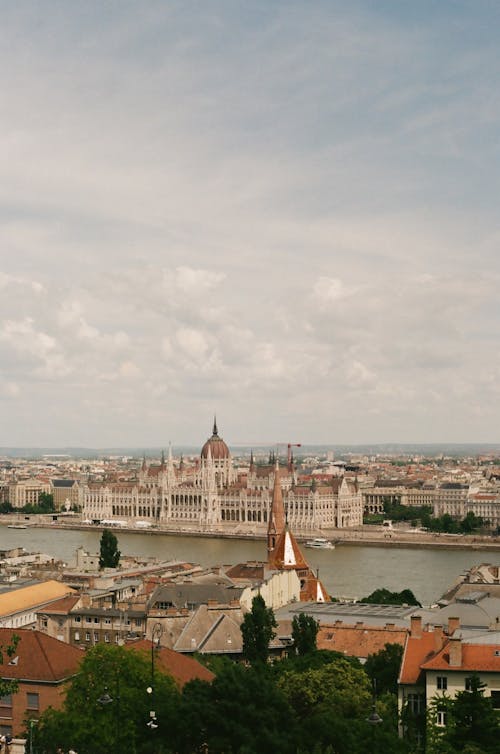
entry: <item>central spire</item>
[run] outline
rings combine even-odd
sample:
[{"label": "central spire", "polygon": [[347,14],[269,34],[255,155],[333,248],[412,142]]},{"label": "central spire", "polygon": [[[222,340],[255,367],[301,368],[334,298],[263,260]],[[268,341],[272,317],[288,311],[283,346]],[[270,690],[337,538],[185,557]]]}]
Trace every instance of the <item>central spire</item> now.
[{"label": "central spire", "polygon": [[285,515],[282,491],[281,487],[278,461],[276,460],[273,492],[271,508],[269,519],[267,537],[267,543],[268,555],[274,550],[278,539],[285,528]]},{"label": "central spire", "polygon": [[216,415],[214,414],[213,432],[213,436],[218,436],[218,430],[217,426]]}]

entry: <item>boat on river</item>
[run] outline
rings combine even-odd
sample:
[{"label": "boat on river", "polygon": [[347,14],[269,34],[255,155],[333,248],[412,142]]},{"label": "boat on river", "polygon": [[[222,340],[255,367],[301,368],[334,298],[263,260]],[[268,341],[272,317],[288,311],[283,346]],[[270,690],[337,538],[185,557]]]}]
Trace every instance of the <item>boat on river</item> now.
[{"label": "boat on river", "polygon": [[334,549],[335,545],[330,541],[324,538],[317,537],[305,542],[305,548],[326,549]]},{"label": "boat on river", "polygon": [[26,529],[28,528],[27,525],[21,524],[9,524],[8,523],[7,528],[12,529]]}]

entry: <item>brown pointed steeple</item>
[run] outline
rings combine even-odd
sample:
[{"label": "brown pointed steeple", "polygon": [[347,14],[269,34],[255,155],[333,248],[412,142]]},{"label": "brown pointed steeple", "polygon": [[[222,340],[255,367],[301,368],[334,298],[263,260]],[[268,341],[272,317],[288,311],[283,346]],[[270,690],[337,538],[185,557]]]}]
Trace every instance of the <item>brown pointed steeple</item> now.
[{"label": "brown pointed steeple", "polygon": [[272,501],[268,525],[267,542],[268,555],[274,550],[277,540],[285,528],[285,514],[280,479],[278,462],[276,462],[275,471],[273,492]]}]

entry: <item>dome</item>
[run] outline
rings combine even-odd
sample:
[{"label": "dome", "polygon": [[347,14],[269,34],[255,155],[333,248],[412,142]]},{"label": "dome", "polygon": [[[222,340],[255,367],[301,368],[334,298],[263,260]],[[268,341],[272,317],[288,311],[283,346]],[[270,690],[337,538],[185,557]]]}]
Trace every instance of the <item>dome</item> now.
[{"label": "dome", "polygon": [[207,459],[210,449],[210,457],[215,460],[230,459],[230,455],[229,448],[221,437],[219,437],[217,427],[216,421],[214,421],[213,431],[212,435],[205,443],[201,451],[201,459]]}]

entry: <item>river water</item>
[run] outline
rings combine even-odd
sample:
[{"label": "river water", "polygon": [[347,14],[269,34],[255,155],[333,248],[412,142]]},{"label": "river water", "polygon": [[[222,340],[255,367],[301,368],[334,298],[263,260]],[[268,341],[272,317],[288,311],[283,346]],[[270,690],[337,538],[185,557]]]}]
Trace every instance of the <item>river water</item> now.
[{"label": "river water", "polygon": [[[303,550],[310,565],[315,569],[319,568],[320,577],[331,596],[362,598],[381,586],[393,591],[410,588],[422,605],[430,605],[455,581],[459,574],[476,564],[484,562],[499,564],[500,558],[498,553],[464,550],[398,548],[337,544],[334,550]],[[266,541],[224,539],[125,532],[116,531],[122,554],[148,556],[164,559],[181,559],[207,566],[266,559]],[[70,562],[74,559],[76,549],[81,545],[89,552],[98,552],[101,532],[93,530],[88,531],[42,528],[29,528],[25,530],[15,530],[0,526],[0,550],[22,545],[27,551],[39,551]]]}]

